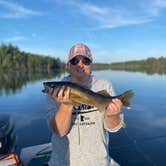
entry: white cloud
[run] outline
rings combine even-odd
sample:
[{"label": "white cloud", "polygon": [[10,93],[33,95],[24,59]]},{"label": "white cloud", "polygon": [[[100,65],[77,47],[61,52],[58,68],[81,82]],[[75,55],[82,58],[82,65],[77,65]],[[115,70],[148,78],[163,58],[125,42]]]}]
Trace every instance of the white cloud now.
[{"label": "white cloud", "polygon": [[4,39],[3,43],[4,42],[13,42],[25,40],[27,39],[23,36],[15,36],[8,38]]},{"label": "white cloud", "polygon": [[30,10],[32,9],[28,9],[18,4],[6,1],[7,0],[0,0],[0,8],[2,8],[6,11],[2,13],[2,10],[0,13],[0,18],[21,18],[31,16],[40,16],[41,14],[41,12]]},{"label": "white cloud", "polygon": [[88,3],[84,1],[74,0],[72,0],[68,2],[62,2],[58,1],[56,2],[62,3],[66,5],[68,5],[72,7],[71,9],[75,11],[77,10],[78,13],[84,15],[89,18],[96,22],[97,26],[95,28],[91,28],[93,29],[112,28],[122,26],[132,25],[137,24],[142,24],[147,23],[154,20],[157,16],[158,17],[162,9],[166,8],[166,0],[147,0],[131,1],[129,6],[126,5],[125,2],[123,4],[119,4],[116,6],[110,5],[112,4],[105,6],[100,6],[96,4]]},{"label": "white cloud", "polygon": [[142,10],[148,15],[152,17],[156,17],[160,15],[161,9],[162,11],[165,7],[166,9],[166,0],[142,0],[141,3]]}]

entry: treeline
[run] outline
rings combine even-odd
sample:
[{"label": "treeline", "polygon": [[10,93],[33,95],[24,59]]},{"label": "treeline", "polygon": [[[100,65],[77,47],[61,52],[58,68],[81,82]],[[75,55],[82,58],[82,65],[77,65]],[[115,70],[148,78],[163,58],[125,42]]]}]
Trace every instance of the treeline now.
[{"label": "treeline", "polygon": [[21,89],[24,84],[25,86],[27,82],[31,82],[42,79],[48,79],[58,77],[64,72],[65,66],[64,62],[63,62],[58,58],[53,58],[49,56],[45,56],[29,53],[22,51],[19,50],[19,48],[14,46],[10,44],[6,45],[2,44],[1,46],[0,44],[0,94],[5,90],[6,93],[15,93],[16,91]]},{"label": "treeline", "polygon": [[1,46],[0,44],[0,72],[6,71],[18,71],[16,70],[27,72],[45,72],[49,73],[51,71],[55,70],[59,70],[64,69],[64,63],[58,58],[53,58],[49,56],[45,56],[29,53],[22,51],[19,50],[19,48],[14,46],[10,44],[6,45],[2,44]]},{"label": "treeline", "polygon": [[92,66],[92,70],[101,70],[110,69],[111,65],[107,63],[93,63]]},{"label": "treeline", "polygon": [[138,71],[145,72],[149,74],[157,73],[160,74],[166,74],[166,57],[162,57],[158,58],[157,58],[152,57],[148,58],[144,60],[130,61],[122,62],[112,63],[111,65],[111,69],[114,70],[121,70],[134,71]]},{"label": "treeline", "polygon": [[[14,46],[10,44],[6,45],[2,44],[0,46],[0,74],[5,72],[6,73],[11,73],[16,72],[27,73],[31,75],[35,73],[50,73],[60,71],[64,71],[65,67],[65,63],[58,58],[54,58],[49,56],[45,56],[36,54],[29,53],[22,51],[19,50],[19,48]],[[166,57],[162,57],[158,58],[150,57],[150,58],[143,60],[121,62],[111,63],[93,63],[92,68],[94,70],[100,70],[107,69],[118,70],[137,71],[146,72],[150,74],[154,73],[165,74],[166,74]]]}]

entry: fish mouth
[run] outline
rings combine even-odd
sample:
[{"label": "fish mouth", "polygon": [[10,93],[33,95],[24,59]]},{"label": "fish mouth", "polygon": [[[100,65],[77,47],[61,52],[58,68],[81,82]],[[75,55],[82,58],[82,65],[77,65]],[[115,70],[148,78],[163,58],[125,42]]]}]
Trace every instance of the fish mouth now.
[{"label": "fish mouth", "polygon": [[41,91],[44,93],[48,93],[49,92],[49,88],[46,83],[43,83],[44,87],[45,88]]}]

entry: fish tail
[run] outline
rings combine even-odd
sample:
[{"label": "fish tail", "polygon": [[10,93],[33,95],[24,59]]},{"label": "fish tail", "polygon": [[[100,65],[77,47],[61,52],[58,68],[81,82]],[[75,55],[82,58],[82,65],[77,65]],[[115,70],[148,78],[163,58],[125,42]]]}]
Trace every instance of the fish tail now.
[{"label": "fish tail", "polygon": [[130,108],[130,100],[134,94],[135,93],[131,90],[129,90],[125,92],[119,96],[119,98],[122,102],[125,107]]}]

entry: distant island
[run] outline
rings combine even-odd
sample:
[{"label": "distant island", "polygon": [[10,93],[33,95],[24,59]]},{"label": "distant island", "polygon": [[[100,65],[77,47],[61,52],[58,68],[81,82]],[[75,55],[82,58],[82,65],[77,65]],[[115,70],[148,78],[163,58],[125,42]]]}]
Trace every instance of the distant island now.
[{"label": "distant island", "polygon": [[155,57],[150,57],[144,60],[131,61],[123,62],[112,63],[110,66],[111,69],[114,70],[121,70],[130,71],[135,72],[133,71],[145,72],[149,74],[153,74],[155,73],[162,74],[166,74],[166,57],[154,58]]}]

